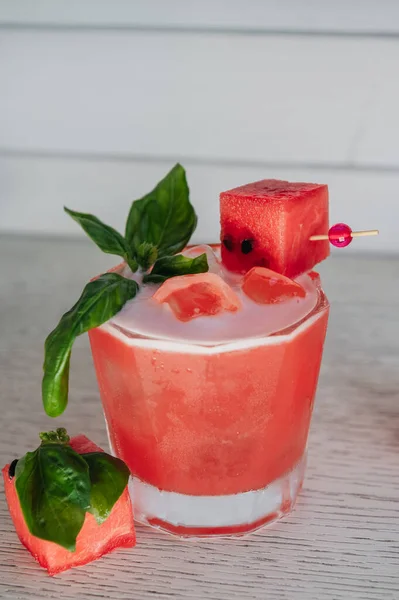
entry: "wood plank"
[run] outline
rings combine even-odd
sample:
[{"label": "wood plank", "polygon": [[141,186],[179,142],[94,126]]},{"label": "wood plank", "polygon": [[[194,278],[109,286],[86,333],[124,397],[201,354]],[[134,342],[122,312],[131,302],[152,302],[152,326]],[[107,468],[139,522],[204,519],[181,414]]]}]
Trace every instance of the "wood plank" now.
[{"label": "wood plank", "polygon": [[30,0],[3,0],[0,4],[0,24],[24,26],[119,27],[174,28],[265,31],[316,32],[366,34],[390,34],[399,32],[399,6],[390,0],[356,0],[349,2],[345,0],[323,1],[303,0],[299,3],[295,0],[246,0],[204,0],[200,2],[183,0],[147,0],[143,2],[137,0],[73,0]]},{"label": "wood plank", "polygon": [[199,159],[323,165],[332,163],[347,166],[364,164],[399,168],[399,149],[396,132],[399,127],[399,87],[392,77],[399,60],[399,42],[391,40],[238,36],[219,36],[138,32],[121,34],[113,32],[3,32],[1,36],[0,77],[3,92],[0,96],[0,119],[1,145],[4,149],[169,158],[187,156]]},{"label": "wood plank", "polygon": [[[76,224],[63,213],[63,205],[82,211],[92,212],[105,221],[122,230],[131,201],[149,191],[174,163],[168,162],[118,161],[45,158],[28,158],[0,156],[1,208],[0,230],[44,234],[81,235]],[[399,187],[399,173],[382,173],[297,168],[200,165],[183,160],[187,170],[192,200],[199,216],[199,223],[194,240],[199,241],[216,241],[219,236],[218,195],[220,191],[248,182],[266,178],[275,178],[328,183],[330,188],[330,207],[331,222],[347,222],[355,229],[380,228],[380,236],[355,240],[348,249],[340,252],[358,251],[399,252],[399,239],[397,233],[399,214],[396,191]]]}]

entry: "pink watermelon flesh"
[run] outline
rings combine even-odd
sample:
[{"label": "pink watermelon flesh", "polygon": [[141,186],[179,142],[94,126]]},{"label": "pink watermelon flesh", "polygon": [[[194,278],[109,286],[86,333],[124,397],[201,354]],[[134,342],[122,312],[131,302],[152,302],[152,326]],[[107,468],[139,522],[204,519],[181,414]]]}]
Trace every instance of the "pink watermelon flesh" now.
[{"label": "pink watermelon flesh", "polygon": [[292,278],[311,269],[330,255],[329,241],[309,241],[310,236],[317,234],[327,234],[329,229],[328,206],[328,189],[326,185],[305,183],[294,183],[276,180],[263,180],[220,193],[222,261],[230,271],[245,273],[255,266],[262,266]]},{"label": "pink watermelon flesh", "polygon": [[215,315],[223,311],[236,311],[242,306],[237,296],[227,283],[216,274],[207,272],[207,273],[179,276],[168,279],[161,286],[154,294],[153,299],[160,303],[167,303],[177,318],[182,321],[187,321],[200,316],[208,316]]},{"label": "pink watermelon flesh", "polygon": [[245,294],[257,303],[264,304],[276,304],[294,298],[304,298],[306,294],[305,289],[299,284],[285,276],[270,270],[263,267],[253,267],[245,276],[243,281],[242,288]]},{"label": "pink watermelon flesh", "polygon": [[[87,513],[83,526],[77,538],[76,549],[73,553],[54,543],[37,538],[29,532],[24,519],[15,487],[15,478],[10,479],[8,472],[10,465],[6,465],[3,470],[6,497],[11,516],[19,538],[22,543],[39,563],[43,567],[52,575],[73,567],[86,564],[118,548],[124,547],[129,548],[134,546],[136,542],[132,508],[127,488],[115,504],[109,516],[103,524],[99,525],[91,514]],[[79,453],[97,452],[102,450],[82,434],[71,439],[71,447]]]}]

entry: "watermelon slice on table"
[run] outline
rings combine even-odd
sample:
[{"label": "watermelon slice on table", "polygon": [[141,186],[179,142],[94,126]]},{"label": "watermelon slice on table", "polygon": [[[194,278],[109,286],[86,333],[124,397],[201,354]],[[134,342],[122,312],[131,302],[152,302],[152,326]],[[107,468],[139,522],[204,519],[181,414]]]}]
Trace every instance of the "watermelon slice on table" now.
[{"label": "watermelon slice on table", "polygon": [[[55,543],[43,540],[31,534],[28,529],[21,508],[15,485],[15,477],[11,478],[9,474],[10,465],[6,465],[3,470],[6,497],[12,519],[20,540],[42,567],[46,569],[51,576],[73,567],[86,564],[118,548],[129,548],[134,546],[136,541],[132,509],[130,498],[127,487],[113,506],[111,513],[103,523],[99,525],[92,514],[86,513],[85,521],[76,541],[76,552],[71,552]],[[99,447],[82,434],[71,439],[70,444],[73,449],[80,454],[103,451]]]},{"label": "watermelon slice on table", "polygon": [[240,300],[228,284],[220,277],[214,273],[207,272],[207,273],[179,276],[168,279],[161,286],[154,294],[153,299],[160,303],[167,303],[177,318],[182,321],[188,321],[194,318],[202,316],[212,316],[224,311],[236,312],[241,306]]},{"label": "watermelon slice on table", "polygon": [[255,266],[262,266],[292,278],[311,269],[317,264],[329,256],[330,249],[328,240],[315,243],[309,240],[310,236],[327,232],[329,228],[328,219],[328,189],[326,185],[306,183],[294,183],[276,180],[263,180],[220,193],[222,261],[229,270],[241,273],[245,273]]},{"label": "watermelon slice on table", "polygon": [[253,267],[245,276],[243,281],[242,288],[245,294],[257,303],[264,304],[276,304],[294,298],[304,298],[306,294],[305,289],[299,284],[287,277],[263,267]]}]

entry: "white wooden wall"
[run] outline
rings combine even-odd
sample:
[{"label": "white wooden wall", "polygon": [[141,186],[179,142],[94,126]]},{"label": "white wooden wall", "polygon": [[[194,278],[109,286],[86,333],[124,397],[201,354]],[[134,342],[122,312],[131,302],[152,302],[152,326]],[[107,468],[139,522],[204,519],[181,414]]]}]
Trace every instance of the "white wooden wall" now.
[{"label": "white wooden wall", "polygon": [[399,2],[393,0],[73,0],[0,0],[0,230],[10,232],[79,234],[78,227],[63,214],[62,205],[91,212],[121,228],[131,200],[149,190],[177,159],[187,168],[193,199],[200,218],[196,239],[218,239],[218,192],[241,183],[266,177],[324,182],[330,185],[332,222],[342,220],[357,228],[381,228],[381,237],[356,241],[356,250],[399,251]]}]

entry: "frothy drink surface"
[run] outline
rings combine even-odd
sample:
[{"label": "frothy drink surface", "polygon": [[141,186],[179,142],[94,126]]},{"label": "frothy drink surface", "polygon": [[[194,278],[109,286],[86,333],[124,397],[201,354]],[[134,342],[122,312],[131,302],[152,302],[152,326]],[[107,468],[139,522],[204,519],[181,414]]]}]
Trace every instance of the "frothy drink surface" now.
[{"label": "frothy drink surface", "polygon": [[[312,312],[318,302],[319,294],[316,283],[306,273],[295,279],[306,291],[305,298],[291,298],[278,304],[258,304],[246,296],[241,288],[243,277],[225,270],[219,260],[219,249],[212,250],[210,246],[203,245],[194,247],[183,252],[193,257],[206,251],[208,258],[209,270],[217,274],[230,285],[241,301],[242,308],[235,312],[225,312],[212,316],[200,316],[187,322],[180,322],[167,304],[160,304],[151,298],[160,285],[143,285],[138,295],[131,301],[110,322],[127,331],[142,336],[167,340],[181,341],[206,345],[211,345],[245,339],[268,336],[296,324]],[[135,275],[135,279],[140,283],[140,276]]]}]

